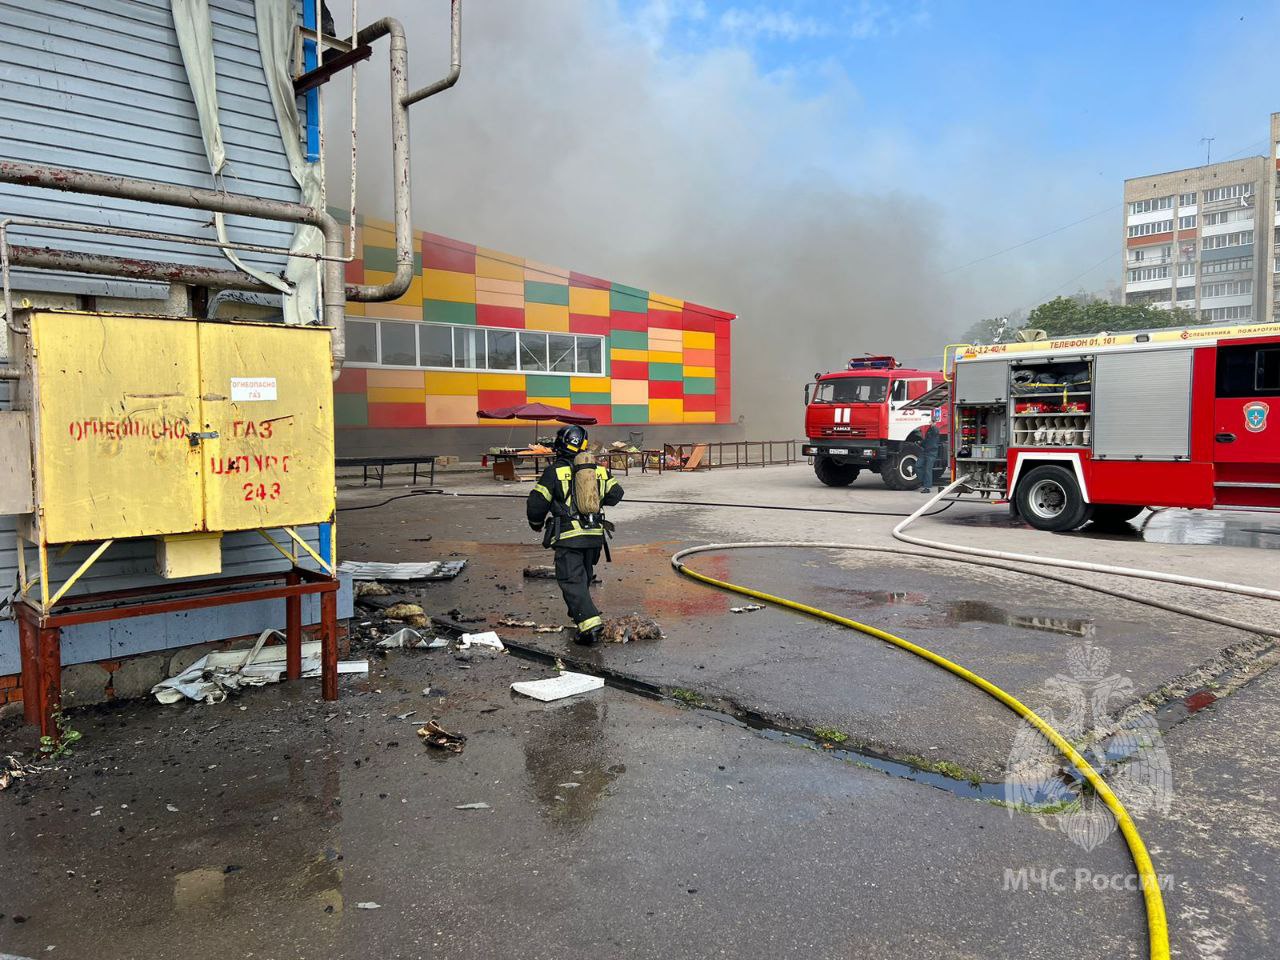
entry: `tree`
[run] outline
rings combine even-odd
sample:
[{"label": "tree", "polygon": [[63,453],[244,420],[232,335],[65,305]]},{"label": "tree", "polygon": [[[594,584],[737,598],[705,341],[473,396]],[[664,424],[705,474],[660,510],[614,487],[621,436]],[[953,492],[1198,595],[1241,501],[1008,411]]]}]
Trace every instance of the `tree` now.
[{"label": "tree", "polygon": [[1188,326],[1198,323],[1195,312],[1184,308],[1163,309],[1148,305],[1114,304],[1096,297],[1073,297],[1059,296],[1034,308],[1030,313],[1025,328],[1045,330],[1050,338],[1098,333],[1103,331],[1114,332],[1144,329]]}]

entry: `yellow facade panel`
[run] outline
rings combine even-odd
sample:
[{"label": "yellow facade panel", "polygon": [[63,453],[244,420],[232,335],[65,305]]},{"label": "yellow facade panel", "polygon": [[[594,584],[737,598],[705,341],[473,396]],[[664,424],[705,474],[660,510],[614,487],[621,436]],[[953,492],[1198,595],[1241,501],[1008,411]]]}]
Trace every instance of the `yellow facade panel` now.
[{"label": "yellow facade panel", "polygon": [[476,277],[493,278],[523,283],[524,277],[524,260],[489,248],[478,247],[476,254]]},{"label": "yellow facade panel", "polygon": [[713,332],[695,331],[689,331],[683,331],[683,341],[685,346],[694,349],[714,349],[715,343],[715,336]]},{"label": "yellow facade panel", "polygon": [[649,403],[649,380],[630,380],[614,379],[612,383],[612,403],[622,405],[645,405]]},{"label": "yellow facade panel", "polygon": [[476,279],[474,274],[445,270],[425,269],[423,273],[423,294],[429,299],[468,303],[476,303]]},{"label": "yellow facade panel", "polygon": [[716,419],[716,413],[711,411],[685,411],[683,417],[683,423],[714,423]]},{"label": "yellow facade panel", "polygon": [[523,294],[518,295],[477,290],[476,299],[477,304],[504,307],[511,307],[519,309],[523,309],[525,305]]},{"label": "yellow facade panel", "polygon": [[606,317],[610,315],[610,291],[591,288],[571,287],[569,291],[569,308],[572,313],[585,315]]},{"label": "yellow facade panel", "polygon": [[570,391],[577,393],[592,393],[599,394],[608,393],[611,388],[610,377],[571,377],[570,382]]},{"label": "yellow facade panel", "polygon": [[372,388],[415,388],[421,393],[425,388],[424,372],[415,370],[398,370],[382,368],[367,370],[367,387]]},{"label": "yellow facade panel", "polygon": [[396,305],[417,307],[420,314],[424,293],[423,280],[422,276],[414,276],[404,294],[391,303]]},{"label": "yellow facade panel", "polygon": [[683,309],[684,301],[679,299],[672,298],[657,294],[650,294],[648,306],[650,310],[680,311]]},{"label": "yellow facade panel", "polygon": [[348,301],[345,309],[348,316],[364,317],[366,313],[366,303],[360,302]]},{"label": "yellow facade panel", "polygon": [[503,294],[516,295],[522,298],[524,294],[524,284],[523,279],[516,280],[499,278],[493,278],[477,275],[475,281],[477,297],[482,291]]},{"label": "yellow facade panel", "polygon": [[684,423],[683,399],[649,399],[649,406],[650,421],[654,423]]},{"label": "yellow facade panel", "polygon": [[671,363],[678,364],[682,363],[683,355],[680,351],[665,351],[650,349],[648,353],[649,362],[654,363]]},{"label": "yellow facade panel", "polygon": [[611,348],[611,359],[615,361],[629,361],[648,362],[649,358],[649,351],[619,348]]},{"label": "yellow facade panel", "polygon": [[560,332],[568,332],[570,328],[569,323],[569,307],[564,305],[536,303],[526,303],[525,308],[525,324],[527,329],[534,330]]},{"label": "yellow facade panel", "polygon": [[371,303],[367,305],[366,316],[371,319],[382,319],[412,321],[422,321],[423,308],[421,304],[414,306],[408,305],[401,301]]},{"label": "yellow facade panel", "polygon": [[691,378],[715,378],[715,367],[690,366],[686,365],[683,369],[683,376]]},{"label": "yellow facade panel", "polygon": [[431,426],[473,425],[478,422],[476,415],[476,400],[474,396],[441,396],[428,396],[424,402],[426,423]]},{"label": "yellow facade panel", "polygon": [[482,373],[477,375],[477,384],[478,390],[506,391],[522,391],[526,389],[526,377],[522,374],[510,374]]},{"label": "yellow facade panel", "polygon": [[428,396],[469,396],[475,398],[477,391],[478,375],[474,373],[444,372],[429,371],[425,373],[426,389]]},{"label": "yellow facade panel", "polygon": [[368,246],[391,250],[395,250],[395,234],[393,225],[388,224],[381,226],[379,221],[366,220],[361,226],[360,231],[362,242],[358,252],[363,253],[364,246]]},{"label": "yellow facade panel", "polygon": [[391,282],[394,278],[394,273],[385,271],[366,269],[364,273],[364,282],[371,285],[376,284],[383,284]]},{"label": "yellow facade panel", "polygon": [[402,387],[391,387],[387,388],[369,387],[367,391],[368,403],[420,403],[426,396],[425,389],[422,385],[416,388]]}]

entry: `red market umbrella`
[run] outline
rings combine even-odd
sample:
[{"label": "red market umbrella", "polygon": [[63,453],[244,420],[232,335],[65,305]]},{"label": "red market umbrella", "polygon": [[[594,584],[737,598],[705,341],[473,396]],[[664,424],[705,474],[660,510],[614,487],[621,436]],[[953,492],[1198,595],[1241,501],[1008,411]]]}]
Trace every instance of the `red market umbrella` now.
[{"label": "red market umbrella", "polygon": [[477,411],[477,416],[482,419],[505,420],[520,419],[534,421],[556,421],[568,424],[593,425],[599,421],[594,417],[577,414],[569,410],[541,403],[529,403],[518,405]]}]

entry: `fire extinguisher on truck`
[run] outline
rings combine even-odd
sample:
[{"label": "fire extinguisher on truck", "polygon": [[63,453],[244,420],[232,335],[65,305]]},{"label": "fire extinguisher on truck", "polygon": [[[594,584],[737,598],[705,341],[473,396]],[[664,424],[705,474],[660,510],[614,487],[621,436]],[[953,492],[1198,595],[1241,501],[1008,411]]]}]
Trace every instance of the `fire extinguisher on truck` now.
[{"label": "fire extinguisher on truck", "polygon": [[[944,383],[944,372],[904,368],[892,356],[866,356],[850,360],[846,369],[817,375],[805,387],[805,443],[802,454],[811,458],[819,481],[829,486],[849,486],[864,469],[878,472],[886,486],[899,491],[921,487],[917,470],[922,452],[922,438],[930,422],[935,422],[946,445],[950,421],[949,405],[944,402],[932,408],[918,403],[926,393]],[[934,469],[946,467],[942,456]]]},{"label": "fire extinguisher on truck", "polygon": [[974,490],[1010,500],[1023,520],[1041,530],[1068,531],[1086,524],[1122,524],[1149,507],[1280,509],[1280,409],[1280,338],[1274,324],[1233,327],[1193,327],[959,348],[952,373],[952,470]]}]

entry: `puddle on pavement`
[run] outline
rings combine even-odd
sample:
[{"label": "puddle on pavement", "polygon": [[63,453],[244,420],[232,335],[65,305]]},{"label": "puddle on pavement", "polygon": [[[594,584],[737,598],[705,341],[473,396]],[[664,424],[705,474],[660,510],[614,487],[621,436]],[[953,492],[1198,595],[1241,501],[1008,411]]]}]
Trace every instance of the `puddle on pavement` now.
[{"label": "puddle on pavement", "polygon": [[862,610],[890,607],[910,607],[923,609],[920,615],[911,617],[901,625],[915,629],[943,627],[975,623],[983,623],[1084,638],[1095,636],[1097,627],[1093,619],[1038,614],[1018,613],[986,601],[965,599],[945,601],[936,610],[927,593],[917,592],[830,588],[841,596],[846,606]]},{"label": "puddle on pavement", "polygon": [[[1118,528],[1098,528],[1090,525],[1068,536],[1108,540],[1138,540],[1153,543],[1236,546],[1280,550],[1280,525],[1260,518],[1258,514],[1217,511],[1169,509],[1151,513],[1144,513]],[[1012,529],[1033,529],[1021,520],[1011,517],[1006,509],[994,509],[957,518],[949,522],[954,525]]]}]

